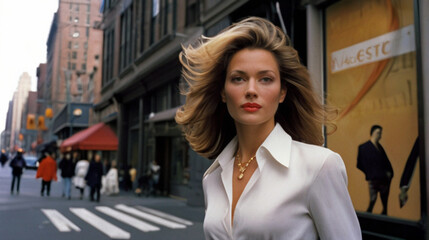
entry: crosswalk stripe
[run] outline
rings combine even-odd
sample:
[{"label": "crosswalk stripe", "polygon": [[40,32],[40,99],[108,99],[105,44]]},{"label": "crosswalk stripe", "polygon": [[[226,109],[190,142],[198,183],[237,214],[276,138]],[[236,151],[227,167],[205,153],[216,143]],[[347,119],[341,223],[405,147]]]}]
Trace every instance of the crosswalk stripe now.
[{"label": "crosswalk stripe", "polygon": [[60,232],[69,232],[73,229],[75,231],[80,232],[81,230],[79,227],[74,224],[59,212],[57,210],[53,209],[41,209],[41,210],[48,218],[53,224]]},{"label": "crosswalk stripe", "polygon": [[155,223],[169,228],[176,229],[181,229],[186,228],[186,225],[177,223],[172,221],[166,220],[157,216],[146,213],[131,207],[127,206],[123,204],[119,204],[114,207],[125,212],[141,218]]},{"label": "crosswalk stripe", "polygon": [[190,226],[194,224],[192,222],[175,216],[159,211],[141,206],[136,206],[136,208],[144,212],[150,213],[159,217],[177,222],[183,224]]},{"label": "crosswalk stripe", "polygon": [[125,231],[101,218],[87,210],[83,208],[70,208],[71,213],[72,212],[83,220],[102,232],[108,236],[113,239],[130,239],[131,236],[130,233]]},{"label": "crosswalk stripe", "polygon": [[160,228],[147,223],[136,218],[130,216],[106,206],[98,206],[95,208],[99,211],[116,219],[132,226],[144,232],[154,231],[158,231],[161,229]]}]

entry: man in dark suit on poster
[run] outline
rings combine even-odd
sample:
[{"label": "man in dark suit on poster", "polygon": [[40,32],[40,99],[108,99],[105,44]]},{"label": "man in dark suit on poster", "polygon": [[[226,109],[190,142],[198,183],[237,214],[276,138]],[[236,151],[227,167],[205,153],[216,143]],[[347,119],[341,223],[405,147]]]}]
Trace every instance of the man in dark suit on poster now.
[{"label": "man in dark suit on poster", "polygon": [[387,207],[391,181],[393,177],[393,169],[385,151],[379,142],[382,134],[382,127],[378,125],[371,126],[370,136],[370,140],[360,145],[358,149],[357,166],[365,175],[366,180],[368,181],[370,197],[370,202],[367,211],[371,213],[375,204],[377,198],[377,194],[380,193],[380,197],[382,202],[383,207],[382,214],[387,215]]}]

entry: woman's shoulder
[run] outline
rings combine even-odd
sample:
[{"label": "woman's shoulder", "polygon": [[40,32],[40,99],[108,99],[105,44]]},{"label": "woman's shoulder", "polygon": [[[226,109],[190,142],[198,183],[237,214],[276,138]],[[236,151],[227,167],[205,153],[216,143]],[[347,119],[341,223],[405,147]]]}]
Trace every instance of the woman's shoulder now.
[{"label": "woman's shoulder", "polygon": [[321,146],[294,141],[293,140],[292,147],[292,159],[295,159],[300,162],[306,165],[306,166],[315,170],[319,170],[323,165],[327,165],[329,167],[333,167],[338,166],[344,164],[341,156],[337,153],[328,148]]}]

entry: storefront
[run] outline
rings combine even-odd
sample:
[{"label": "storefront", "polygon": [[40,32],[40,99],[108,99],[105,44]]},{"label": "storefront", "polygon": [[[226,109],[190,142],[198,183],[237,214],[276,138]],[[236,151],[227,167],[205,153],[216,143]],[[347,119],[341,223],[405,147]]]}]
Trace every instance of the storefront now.
[{"label": "storefront", "polygon": [[[424,80],[421,67],[423,64],[421,44],[420,10],[419,1],[407,0],[387,0],[383,1],[361,0],[345,0],[341,1],[325,1],[323,5],[307,5],[309,21],[308,31],[315,30],[309,38],[314,37],[322,43],[318,48],[309,44],[309,60],[319,55],[324,61],[310,63],[309,68],[320,91],[324,93],[326,102],[339,109],[339,117],[336,122],[337,130],[326,137],[326,146],[342,155],[347,169],[349,191],[360,221],[364,239],[423,239],[426,231],[427,203],[427,195],[426,186],[427,172],[425,160],[425,128],[424,113],[425,103],[422,98],[429,93],[423,87]],[[377,144],[371,144],[370,139],[375,129],[380,129],[381,137]],[[374,161],[382,158],[383,164],[376,165]],[[381,157],[384,150],[387,157]],[[370,156],[377,153],[377,157]],[[373,163],[366,160],[372,159]]]}]

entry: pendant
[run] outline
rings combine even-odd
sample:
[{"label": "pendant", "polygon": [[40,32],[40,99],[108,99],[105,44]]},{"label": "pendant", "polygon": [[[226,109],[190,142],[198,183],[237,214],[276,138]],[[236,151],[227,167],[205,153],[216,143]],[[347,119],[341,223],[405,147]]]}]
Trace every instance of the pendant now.
[{"label": "pendant", "polygon": [[238,180],[240,180],[244,177],[244,173],[240,173],[238,177]]}]

